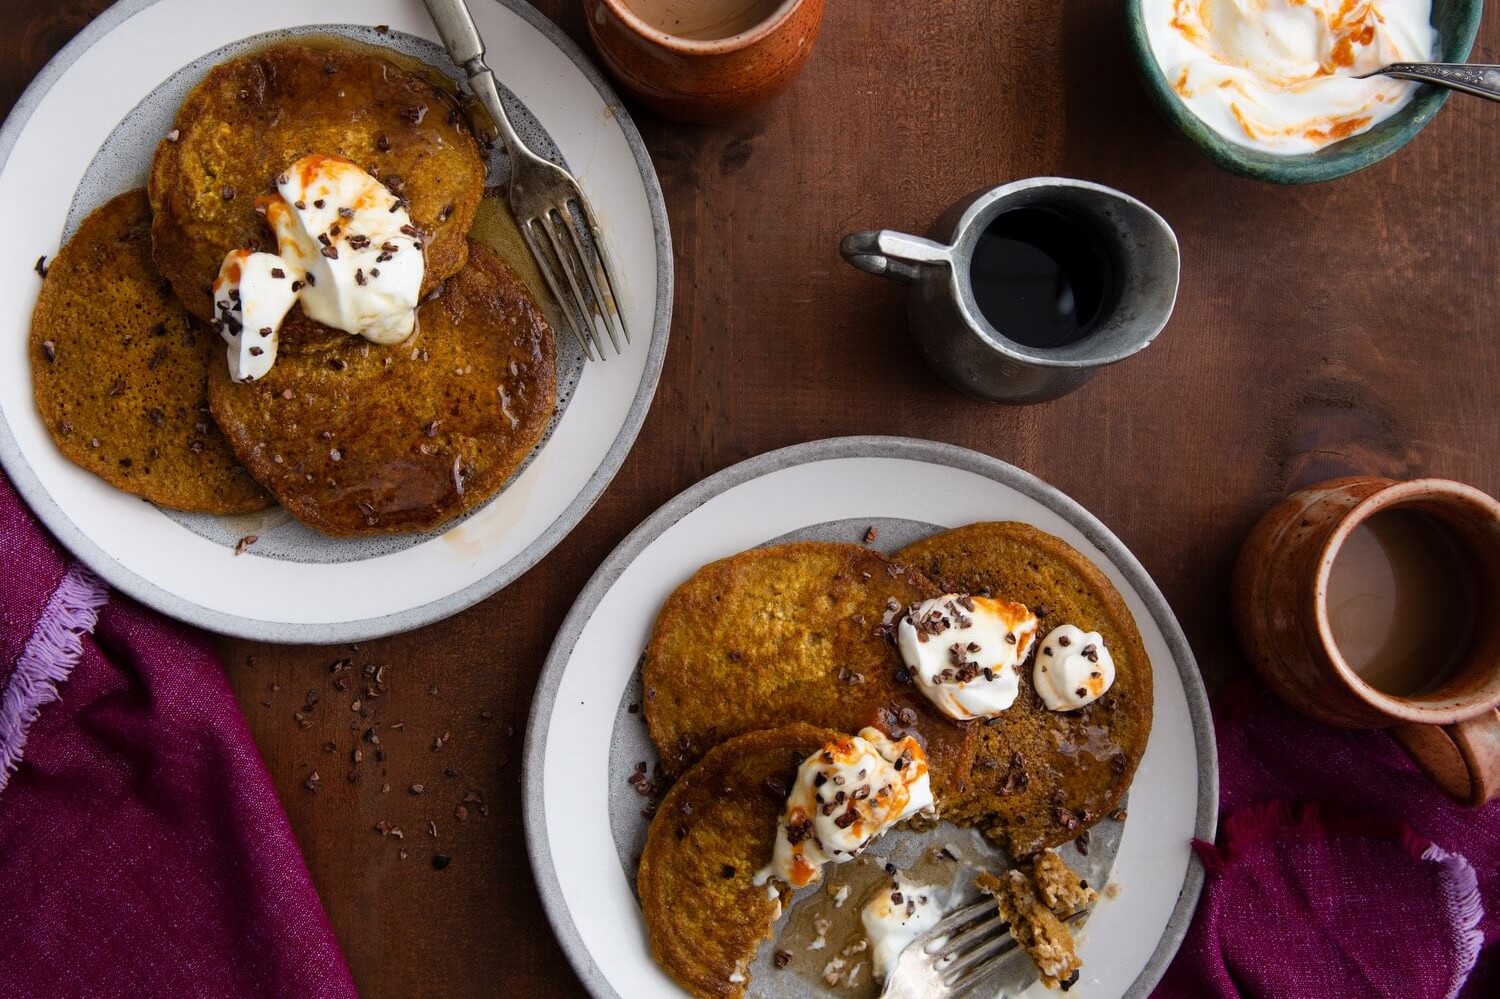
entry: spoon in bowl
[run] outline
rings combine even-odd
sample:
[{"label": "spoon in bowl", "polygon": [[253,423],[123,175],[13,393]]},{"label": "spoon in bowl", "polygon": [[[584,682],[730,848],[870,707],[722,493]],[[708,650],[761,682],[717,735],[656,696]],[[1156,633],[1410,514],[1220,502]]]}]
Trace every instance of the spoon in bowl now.
[{"label": "spoon in bowl", "polygon": [[1429,83],[1491,100],[1500,101],[1500,66],[1483,64],[1421,63],[1403,63],[1392,64],[1357,78],[1367,78],[1378,75]]}]

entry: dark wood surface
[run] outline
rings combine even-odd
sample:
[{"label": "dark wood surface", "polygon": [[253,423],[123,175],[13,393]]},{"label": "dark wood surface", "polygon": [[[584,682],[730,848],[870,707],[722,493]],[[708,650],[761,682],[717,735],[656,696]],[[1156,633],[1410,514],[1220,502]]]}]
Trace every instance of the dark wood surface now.
[{"label": "dark wood surface", "polygon": [[[724,127],[685,128],[637,115],[663,181],[678,256],[675,316],[664,377],[640,439],[611,488],[579,528],[525,578],[465,614],[422,631],[349,649],[223,643],[224,659],[361,990],[366,997],[583,996],[546,925],[527,866],[520,815],[520,746],[537,670],[572,599],[611,548],[658,505],[707,474],[771,448],[844,433],[901,434],[963,444],[1035,471],[1095,512],[1137,553],[1176,609],[1212,686],[1242,668],[1229,631],[1226,584],[1237,545],[1258,515],[1291,487],[1346,472],[1448,476],[1500,491],[1500,328],[1500,108],[1459,97],[1401,154],[1353,178],[1295,190],[1262,185],[1221,173],[1158,118],[1132,72],[1115,1],[833,2],[815,55],[793,90],[765,110]],[[1059,402],[1013,410],[960,397],[923,368],[907,336],[899,288],[844,266],[836,245],[846,231],[883,225],[921,232],[950,202],[978,187],[1036,174],[1072,175],[1117,186],[1152,204],[1177,228],[1184,260],[1177,315],[1154,347]],[[8,109],[44,62],[107,3],[102,0],[0,0],[0,110]],[[350,710],[364,664],[387,664],[383,696],[362,703],[380,720],[385,761],[350,759],[366,720]],[[576,2],[543,0],[537,4],[588,47]],[[1473,59],[1500,63],[1500,22],[1489,18]],[[349,692],[335,690],[329,664],[349,657],[356,670]],[[372,831],[382,819],[404,830],[400,843]],[[296,718],[310,689],[323,695],[304,723]],[[430,861],[438,851],[453,859],[441,872]],[[467,821],[454,815],[470,790]]]}]

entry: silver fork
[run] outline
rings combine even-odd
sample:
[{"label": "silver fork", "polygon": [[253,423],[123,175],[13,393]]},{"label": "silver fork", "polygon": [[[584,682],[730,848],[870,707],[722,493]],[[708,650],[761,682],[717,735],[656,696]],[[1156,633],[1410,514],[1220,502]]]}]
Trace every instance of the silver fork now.
[{"label": "silver fork", "polygon": [[[605,358],[602,334],[608,337],[618,355],[629,338],[615,292],[616,284],[596,217],[577,181],[566,171],[533,153],[518,135],[502,105],[496,81],[484,58],[485,47],[464,0],[423,0],[451,59],[467,73],[471,90],[494,119],[510,161],[509,201],[511,210],[547,284],[589,360]],[[580,221],[587,232],[593,252],[577,232]]]},{"label": "silver fork", "polygon": [[[880,999],[955,999],[968,994],[1017,954],[1020,945],[1009,932],[1009,925],[999,913],[994,898],[984,898],[950,914],[905,948],[888,978]],[[1064,918],[1065,923],[1076,924],[1088,913],[1084,908]],[[1018,989],[1026,983],[1017,980]]]}]

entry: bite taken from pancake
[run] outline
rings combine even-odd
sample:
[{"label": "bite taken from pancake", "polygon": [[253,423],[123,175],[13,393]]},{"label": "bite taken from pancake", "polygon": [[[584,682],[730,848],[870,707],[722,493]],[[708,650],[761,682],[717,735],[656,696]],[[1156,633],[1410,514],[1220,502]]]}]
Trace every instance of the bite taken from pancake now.
[{"label": "bite taken from pancake", "polygon": [[799,721],[854,733],[872,724],[894,737],[914,732],[925,746],[938,799],[965,785],[978,733],[944,716],[914,689],[887,634],[897,611],[941,592],[919,572],[859,545],[818,542],[798,542],[750,550],[702,567],[672,593],[659,612],[642,664],[645,718],[667,775],[677,776],[716,744],[740,733]]},{"label": "bite taken from pancake", "polygon": [[476,242],[468,248],[468,264],[417,310],[416,334],[401,344],[383,346],[299,320],[287,324],[275,364],[255,381],[234,381],[221,354],[211,368],[208,392],[213,413],[238,457],[295,517],[324,533],[347,536],[430,529],[482,503],[499,491],[541,440],[556,403],[555,349],[552,333],[526,286],[492,250]]},{"label": "bite taken from pancake", "polygon": [[88,216],[50,264],[33,313],[29,352],[36,407],[62,455],[117,488],[172,509],[223,515],[257,511],[273,502],[236,458],[208,412],[207,383],[209,368],[223,365],[223,347],[216,333],[191,321],[157,271],[151,259],[151,215],[144,190],[119,195]]},{"label": "bite taken from pancake", "polygon": [[189,311],[206,322],[216,318],[211,286],[228,252],[238,249],[257,249],[272,242],[255,204],[258,197],[271,193],[287,166],[310,154],[339,156],[361,166],[399,196],[425,242],[426,272],[421,291],[424,295],[463,266],[468,252],[466,237],[484,188],[485,166],[467,118],[448,82],[431,70],[400,65],[386,50],[341,40],[336,43],[287,42],[266,47],[215,66],[183,102],[173,128],[157,148],[150,175],[155,261]]},{"label": "bite taken from pancake", "polygon": [[763,941],[768,938],[791,891],[821,881],[823,865],[847,863],[896,824],[934,809],[925,755],[914,738],[891,739],[872,727],[853,735],[799,723],[739,735],[714,747],[679,779],[658,807],[649,830],[637,882],[651,946],[657,962],[698,999],[739,999],[750,983],[749,967]]},{"label": "bite taken from pancake", "polygon": [[[1013,632],[1027,647],[1019,660],[1006,645],[1017,679],[1013,703],[978,725],[978,753],[963,789],[944,804],[943,817],[962,825],[975,826],[1017,858],[1072,840],[1118,808],[1145,750],[1153,714],[1153,670],[1131,613],[1112,584],[1092,562],[1061,539],[1019,522],[977,523],[934,535],[900,550],[897,557],[917,567],[965,604],[1000,604],[1013,616],[1017,606],[1034,620]],[[973,662],[986,660],[995,644],[985,639],[955,643],[956,626],[982,616],[963,606],[940,605],[924,648],[955,661],[935,685],[929,675],[924,689],[991,686],[983,673],[974,674]],[[899,626],[903,632],[921,630],[909,621]],[[991,648],[970,651],[969,642]]]}]

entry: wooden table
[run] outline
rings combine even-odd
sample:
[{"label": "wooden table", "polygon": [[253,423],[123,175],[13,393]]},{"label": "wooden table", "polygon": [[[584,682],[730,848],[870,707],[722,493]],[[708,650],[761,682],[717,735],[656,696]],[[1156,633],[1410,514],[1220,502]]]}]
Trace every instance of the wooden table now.
[{"label": "wooden table", "polygon": [[[775,447],[847,433],[899,434],[964,444],[1036,472],[1090,508],[1135,551],[1175,607],[1212,686],[1242,668],[1229,631],[1226,588],[1237,545],[1259,514],[1292,487],[1345,472],[1449,476],[1500,492],[1500,329],[1500,111],[1460,97],[1404,152],[1358,176],[1316,187],[1283,189],[1234,178],[1213,166],[1157,117],[1133,74],[1115,2],[832,2],[818,50],[793,90],[761,112],[720,128],[686,128],[638,115],[664,187],[678,256],[675,322],[663,380],[638,444],[596,509],[547,559],[504,592],[441,625],[352,649],[222,643],[225,662],[363,995],[372,997],[583,996],[541,913],[526,860],[520,812],[520,750],[533,686],[555,629],[592,570],[635,524],[680,490],[727,465]],[[1176,317],[1153,348],[1053,404],[1007,409],[962,398],[924,368],[907,336],[899,288],[844,266],[836,249],[844,232],[881,225],[921,231],[952,201],[978,187],[1040,173],[1076,176],[1117,186],[1152,204],[1176,227],[1184,256]],[[0,110],[7,110],[42,64],[108,2],[104,0],[0,0]],[[386,664],[384,694],[371,704],[385,725],[385,761],[351,762],[361,724],[350,707],[364,664]],[[540,0],[538,5],[588,47],[578,3]],[[1500,21],[1490,18],[1473,59],[1500,63]],[[336,692],[329,666],[353,660],[351,692]],[[405,830],[400,844],[372,830],[383,819]],[[309,689],[321,702],[299,720]]]}]

